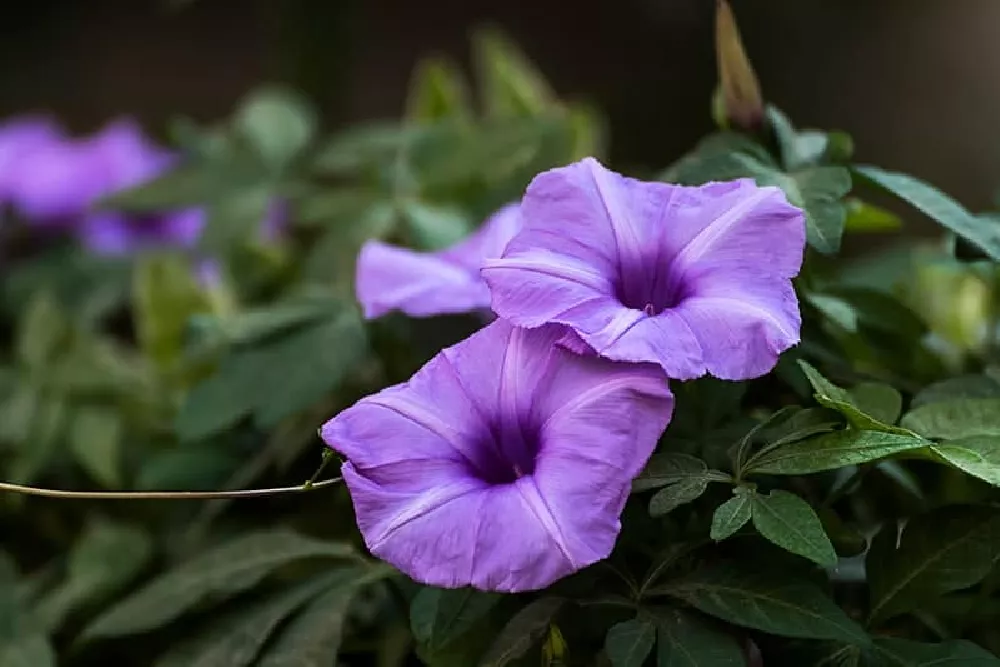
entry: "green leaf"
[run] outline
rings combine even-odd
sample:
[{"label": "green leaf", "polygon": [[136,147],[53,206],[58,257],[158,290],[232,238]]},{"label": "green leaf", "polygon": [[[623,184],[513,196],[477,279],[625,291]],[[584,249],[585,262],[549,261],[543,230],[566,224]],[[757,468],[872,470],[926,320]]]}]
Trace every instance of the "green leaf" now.
[{"label": "green leaf", "polygon": [[1000,487],[1000,436],[971,436],[948,441],[930,446],[930,450],[947,463],[994,486]]},{"label": "green leaf", "polygon": [[205,599],[220,601],[234,594],[251,588],[274,570],[291,562],[308,558],[357,559],[353,549],[347,545],[316,540],[287,530],[277,529],[248,534],[214,548],[169,571],[105,612],[87,627],[82,636],[90,639],[134,634],[165,625]]},{"label": "green leaf", "polygon": [[0,551],[0,667],[57,667],[57,657],[54,650],[43,631],[28,612],[22,608],[17,592],[19,575],[13,563],[6,553]]},{"label": "green leaf", "polygon": [[432,651],[443,648],[455,640],[493,610],[502,597],[498,594],[482,592],[468,588],[447,590],[427,587],[421,590],[411,602],[410,613],[411,628],[415,639],[425,645]]},{"label": "green leaf", "polygon": [[963,640],[952,640],[934,644],[918,642],[897,638],[877,638],[874,644],[875,652],[878,657],[877,667],[1000,667],[1000,659],[971,642]]},{"label": "green leaf", "polygon": [[848,198],[845,200],[847,215],[845,222],[845,230],[849,232],[879,232],[894,231],[900,229],[903,223],[902,219],[895,214],[872,204],[855,198]]},{"label": "green leaf", "polygon": [[850,173],[846,168],[833,166],[806,168],[782,178],[772,178],[770,183],[762,182],[761,185],[772,184],[777,185],[785,191],[790,203],[803,209],[805,213],[807,226],[807,239],[810,245],[822,253],[831,254],[839,250],[846,218],[846,211],[842,199],[851,189]]},{"label": "green leaf", "polygon": [[52,296],[46,293],[40,293],[33,298],[22,317],[17,337],[16,353],[19,360],[28,368],[37,369],[45,367],[62,348],[66,344],[69,331],[69,324],[66,320],[59,304]]},{"label": "green leaf", "polygon": [[864,413],[885,424],[894,424],[898,419],[902,409],[902,395],[893,387],[884,383],[868,382],[862,382],[848,391],[854,405]]},{"label": "green leaf", "polygon": [[984,398],[976,399],[965,398],[925,404],[912,410],[903,417],[900,424],[928,438],[954,439],[977,435],[1000,435],[1000,398]]},{"label": "green leaf", "polygon": [[791,577],[759,571],[739,571],[730,566],[718,566],[702,569],[660,588],[649,591],[650,594],[664,594],[681,599],[702,612],[735,624],[786,637],[838,640],[853,644],[868,645],[869,637],[841,609],[820,590],[805,582]]},{"label": "green leaf", "polygon": [[274,193],[269,183],[255,183],[249,186],[233,192],[222,198],[219,198],[205,206],[207,216],[204,228],[198,240],[199,249],[213,256],[224,256],[234,248],[243,246],[251,239],[258,239],[264,220],[271,210],[274,199]]},{"label": "green leaf", "polygon": [[393,573],[390,567],[378,564],[359,568],[351,568],[338,571],[332,577],[332,582],[327,583],[328,589],[313,600],[287,624],[271,647],[266,650],[254,667],[326,667],[332,664],[338,655],[350,606],[362,588]]},{"label": "green leaf", "polygon": [[542,597],[525,606],[509,621],[479,663],[481,667],[500,667],[507,665],[521,657],[543,638],[552,621],[565,602],[564,598]]},{"label": "green leaf", "polygon": [[985,577],[1000,559],[1000,512],[983,507],[946,507],[909,520],[897,546],[897,527],[891,523],[884,526],[874,539],[866,560],[871,599],[870,620],[876,623],[917,608],[949,592],[973,586]]},{"label": "green leaf", "polygon": [[708,479],[702,478],[700,479],[688,479],[674,483],[660,490],[651,497],[649,504],[649,512],[652,517],[664,516],[678,507],[693,501],[700,497],[706,491],[708,484]]},{"label": "green leaf", "polygon": [[510,40],[495,30],[485,30],[475,34],[473,45],[474,61],[481,88],[480,97],[488,115],[499,117],[512,116],[532,116],[540,114],[553,103],[555,97],[548,84],[540,73]]},{"label": "green leaf", "polygon": [[57,629],[67,615],[88,604],[101,602],[131,582],[146,565],[153,554],[153,544],[147,533],[135,526],[110,522],[104,518],[90,523],[74,545],[70,553],[66,576],[62,583],[47,593],[39,603],[36,612],[46,628]]},{"label": "green leaf", "polygon": [[856,333],[858,329],[858,314],[850,303],[845,299],[832,295],[809,292],[803,295],[803,299],[814,307],[828,319],[847,332]]},{"label": "green leaf", "polygon": [[235,120],[236,128],[246,137],[266,163],[275,168],[282,168],[307,147],[316,131],[317,121],[314,110],[298,95],[288,90],[270,87],[255,91],[242,103]]},{"label": "green leaf", "polygon": [[264,308],[247,311],[221,319],[211,321],[210,325],[214,331],[230,344],[243,345],[257,342],[321,320],[335,314],[337,302],[329,299],[311,299],[280,303]]},{"label": "green leaf", "polygon": [[752,495],[743,487],[737,487],[734,491],[734,497],[717,507],[713,515],[710,533],[711,540],[721,541],[733,535],[751,519]]},{"label": "green leaf", "polygon": [[837,555],[817,515],[810,505],[794,494],[780,490],[774,490],[769,495],[753,494],[751,506],[753,524],[763,537],[786,550],[809,559],[825,567],[831,567],[837,563]]},{"label": "green leaf", "polygon": [[653,455],[637,478],[632,483],[632,492],[640,492],[680,482],[705,478],[709,468],[700,458],[677,452],[661,452]]},{"label": "green leaf", "polygon": [[885,458],[903,452],[922,448],[930,444],[925,440],[916,436],[848,428],[844,430],[834,432],[780,446],[769,451],[749,463],[748,471],[761,474],[796,475],[808,474],[860,464]]},{"label": "green leaf", "polygon": [[408,199],[401,207],[417,246],[425,250],[439,250],[450,246],[467,237],[471,231],[471,223],[468,217],[457,208],[452,207],[432,205]]},{"label": "green leaf", "polygon": [[[914,436],[913,432],[906,428],[896,427],[883,422],[862,410],[852,393],[833,384],[826,379],[813,367],[803,360],[799,360],[798,364],[814,389],[817,402],[824,406],[837,411],[844,415],[848,422],[858,429],[900,434]],[[883,404],[874,406],[874,409],[888,412],[889,405],[885,396],[879,399]],[[862,400],[871,400],[870,396],[862,395]]]},{"label": "green leaf", "polygon": [[194,314],[207,310],[207,303],[196,281],[191,263],[176,255],[148,255],[140,258],[133,274],[132,294],[134,323],[141,350],[163,370],[170,370],[182,354],[189,321]]},{"label": "green leaf", "polygon": [[872,166],[855,166],[854,172],[863,176],[883,189],[907,202],[942,226],[976,246],[994,261],[1000,261],[1000,227],[995,222],[974,216],[955,200],[933,187],[909,175],[885,170]]},{"label": "green leaf", "polygon": [[411,80],[407,105],[407,118],[419,122],[430,122],[448,119],[468,119],[471,115],[468,92],[464,78],[459,68],[451,60],[443,58],[428,58],[419,63]]},{"label": "green leaf", "polygon": [[269,366],[271,360],[265,348],[233,354],[222,361],[216,373],[197,385],[187,396],[175,420],[174,427],[179,439],[188,442],[200,440],[229,428],[251,413],[255,406],[257,391],[261,389],[260,378],[273,371]]},{"label": "green leaf", "polygon": [[651,611],[656,621],[657,637],[657,667],[742,667],[746,665],[742,649],[734,637],[713,627],[693,614],[675,609],[656,608]]},{"label": "green leaf", "polygon": [[[264,645],[282,622],[331,585],[342,573],[338,572],[306,581],[273,598],[265,600],[213,624],[204,635],[189,646],[182,645],[179,649],[166,656],[160,663],[169,665],[182,660],[185,667],[244,667],[254,662]],[[362,568],[354,568],[348,573],[355,574]]]},{"label": "green leaf", "polygon": [[657,628],[651,619],[641,616],[635,619],[616,624],[608,631],[605,642],[605,650],[611,662],[614,667],[641,667],[652,650],[656,637]]},{"label": "green leaf", "polygon": [[911,408],[915,408],[929,404],[960,399],[978,399],[991,398],[1000,399],[1000,383],[988,375],[982,374],[975,374],[949,378],[930,385],[921,390],[911,401]]},{"label": "green leaf", "polygon": [[74,416],[68,432],[70,447],[76,460],[92,478],[109,488],[120,487],[122,482],[121,467],[121,447],[123,432],[121,417],[115,410],[97,407],[85,407],[79,409]]}]

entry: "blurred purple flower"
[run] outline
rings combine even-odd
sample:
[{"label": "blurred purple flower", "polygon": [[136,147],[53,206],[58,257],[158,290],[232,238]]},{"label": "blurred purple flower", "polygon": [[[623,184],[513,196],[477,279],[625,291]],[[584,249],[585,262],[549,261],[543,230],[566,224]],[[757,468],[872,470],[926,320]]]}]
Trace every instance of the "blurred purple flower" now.
[{"label": "blurred purple flower", "polygon": [[445,587],[463,587],[512,592],[539,589],[610,554],[620,529],[620,516],[634,478],[646,463],[673,410],[673,397],[661,372],[654,365],[618,364],[599,358],[578,356],[554,344],[561,332],[557,326],[526,330],[499,319],[466,340],[441,352],[407,382],[367,397],[326,423],[320,431],[325,442],[348,459],[341,469],[355,507],[358,523],[369,550],[421,583]]},{"label": "blurred purple flower", "polygon": [[356,290],[366,318],[372,319],[398,309],[414,318],[489,309],[490,293],[479,272],[485,259],[499,257],[507,243],[520,227],[521,222],[518,204],[509,204],[490,216],[476,232],[454,246],[438,252],[422,253],[372,240],[363,245],[358,258],[356,276]]},{"label": "blurred purple flower", "polygon": [[569,348],[620,361],[658,363],[671,378],[688,379],[708,373],[727,380],[754,378],[772,370],[780,353],[799,342],[801,319],[791,280],[801,269],[805,240],[804,213],[790,205],[777,187],[758,187],[749,179],[692,187],[637,181],[609,171],[592,158],[539,174],[529,186],[520,208],[526,225],[508,245],[502,258],[487,261],[482,272],[492,292],[494,312],[519,326],[536,327],[549,323],[565,324],[570,332],[564,342]]},{"label": "blurred purple flower", "polygon": [[0,203],[6,203],[13,193],[24,156],[44,146],[54,144],[62,139],[61,131],[57,124],[47,117],[39,116],[26,116],[11,120],[0,126]]}]

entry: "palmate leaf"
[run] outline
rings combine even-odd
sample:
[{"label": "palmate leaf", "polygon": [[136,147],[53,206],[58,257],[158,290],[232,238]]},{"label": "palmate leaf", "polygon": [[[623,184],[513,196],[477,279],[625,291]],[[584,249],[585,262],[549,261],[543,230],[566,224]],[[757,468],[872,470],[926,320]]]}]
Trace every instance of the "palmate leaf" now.
[{"label": "palmate leaf", "polygon": [[356,552],[348,545],[317,540],[283,529],[277,529],[247,534],[219,546],[184,563],[151,582],[95,619],[84,631],[83,636],[89,639],[133,634],[163,626],[207,598],[219,601],[252,587],[277,568],[292,562],[308,558],[358,559]]},{"label": "palmate leaf", "polygon": [[731,623],[786,637],[836,640],[859,645],[867,645],[870,640],[866,633],[820,590],[807,582],[771,573],[741,571],[730,564],[704,568],[677,580],[648,591],[649,595],[666,595],[680,599],[702,612]]},{"label": "palmate leaf", "polygon": [[565,603],[565,599],[554,597],[542,597],[523,607],[507,624],[497,637],[495,641],[480,661],[480,667],[502,667],[523,656],[530,648],[541,640],[553,619]]},{"label": "palmate leaf", "polygon": [[871,598],[869,620],[877,623],[914,609],[949,592],[973,586],[987,575],[1000,559],[1000,512],[990,507],[945,507],[909,521],[897,546],[897,527],[888,523],[876,536],[869,551],[866,562]]}]

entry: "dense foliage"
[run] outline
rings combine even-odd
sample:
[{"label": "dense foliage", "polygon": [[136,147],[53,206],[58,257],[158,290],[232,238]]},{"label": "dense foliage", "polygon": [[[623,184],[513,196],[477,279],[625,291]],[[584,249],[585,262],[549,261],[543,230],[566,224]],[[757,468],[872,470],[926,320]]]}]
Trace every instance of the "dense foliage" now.
[{"label": "dense foliage", "polygon": [[[370,556],[359,539],[347,489],[339,487],[253,500],[61,500],[4,494],[0,499],[5,554],[0,554],[0,666],[117,664],[166,666],[491,665],[735,666],[756,664],[853,666],[1000,665],[1000,376],[997,317],[1000,215],[975,214],[916,177],[852,163],[852,143],[844,133],[797,129],[781,111],[760,101],[741,53],[723,43],[722,86],[714,108],[721,128],[660,173],[631,175],[689,185],[745,177],[780,188],[805,213],[809,249],[795,285],[803,315],[802,340],[764,377],[740,383],[707,378],[672,384],[677,401],[672,422],[633,488],[612,557],[537,592],[514,595],[419,586]],[[485,32],[476,39],[475,98],[454,64],[430,59],[415,70],[404,119],[321,135],[311,106],[287,90],[268,88],[251,94],[228,121],[207,129],[178,121],[173,134],[186,159],[163,177],[105,200],[99,206],[132,214],[199,205],[208,218],[196,246],[112,256],[90,253],[71,238],[4,221],[0,326],[0,470],[5,481],[64,489],[215,489],[297,485],[329,458],[316,433],[322,422],[367,394],[408,379],[429,358],[482,326],[476,315],[413,319],[397,313],[365,322],[354,300],[354,262],[363,241],[377,237],[428,251],[450,246],[503,204],[516,200],[539,171],[605,152],[601,122],[588,107],[557,100],[539,73],[504,39]],[[859,258],[839,256],[844,234],[889,240]],[[271,240],[257,232],[274,200],[287,208],[286,229]],[[918,215],[929,217],[945,232],[926,242],[897,232]],[[212,280],[200,279],[196,267],[208,257],[215,263]]]}]

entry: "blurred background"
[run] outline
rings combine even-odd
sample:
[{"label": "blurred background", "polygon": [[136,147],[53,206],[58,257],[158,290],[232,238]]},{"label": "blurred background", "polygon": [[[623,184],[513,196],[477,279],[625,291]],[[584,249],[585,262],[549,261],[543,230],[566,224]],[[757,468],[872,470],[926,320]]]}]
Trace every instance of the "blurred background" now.
[{"label": "blurred background", "polygon": [[[610,124],[612,161],[618,166],[664,167],[711,129],[708,104],[716,78],[712,38],[713,0],[530,0],[421,0],[39,0],[8,4],[0,30],[0,116],[49,110],[76,132],[90,132],[117,114],[135,114],[152,134],[162,137],[169,120],[181,112],[201,122],[227,117],[241,97],[260,81],[290,83],[306,93],[320,106],[328,130],[358,120],[399,116],[409,76],[418,57],[442,52],[467,61],[471,28],[492,23],[507,32],[550,80],[562,98],[590,101],[604,112]],[[1000,10],[997,0],[735,0],[734,5],[747,50],[757,70],[766,98],[786,111],[800,127],[840,128],[854,135],[858,160],[909,172],[946,190],[975,211],[992,207],[1000,176],[996,121],[1000,104],[1000,42],[995,39]]]}]

